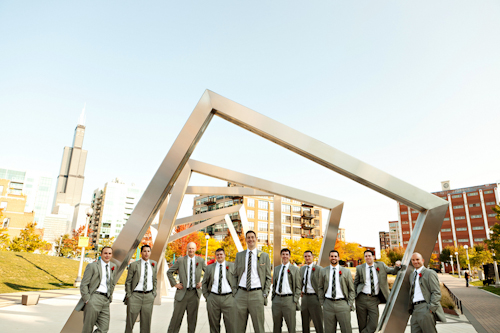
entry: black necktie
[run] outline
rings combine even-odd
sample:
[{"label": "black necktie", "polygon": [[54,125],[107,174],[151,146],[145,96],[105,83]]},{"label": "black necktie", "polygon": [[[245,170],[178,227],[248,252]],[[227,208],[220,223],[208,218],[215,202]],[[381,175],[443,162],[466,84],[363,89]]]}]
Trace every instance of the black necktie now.
[{"label": "black necktie", "polygon": [[108,268],[108,264],[107,263],[105,267],[106,273],[106,281],[107,293],[107,297],[111,296],[110,295],[110,281]]},{"label": "black necktie", "polygon": [[222,264],[219,263],[219,273],[218,290],[218,291],[219,296],[222,292],[222,277],[223,273],[222,268]]},{"label": "black necktie", "polygon": [[248,263],[247,268],[247,278],[246,285],[247,291],[250,291],[251,287],[251,279],[252,261],[252,253],[253,252],[249,251]]},{"label": "black necktie", "polygon": [[191,258],[187,259],[189,260],[189,264],[190,268],[189,273],[189,283],[188,288],[191,288],[193,283],[192,274],[193,276],[193,265],[192,260]]},{"label": "black necktie", "polygon": [[373,266],[371,266],[369,267],[370,273],[370,278],[371,290],[371,294],[372,296],[375,295],[375,290],[373,274]]},{"label": "black necktie", "polygon": [[332,298],[335,299],[336,299],[336,268],[333,268],[332,285]]},{"label": "black necktie", "polygon": [[413,282],[411,290],[411,294],[410,298],[412,303],[413,303],[415,288],[417,276],[417,271],[415,270]]},{"label": "black necktie", "polygon": [[284,272],[285,267],[283,264],[282,267],[280,275],[280,279],[278,285],[278,292],[281,296],[282,292],[282,287]]},{"label": "black necktie", "polygon": [[304,284],[303,290],[305,294],[307,292],[308,276],[309,270],[309,266],[306,266],[306,272]]}]

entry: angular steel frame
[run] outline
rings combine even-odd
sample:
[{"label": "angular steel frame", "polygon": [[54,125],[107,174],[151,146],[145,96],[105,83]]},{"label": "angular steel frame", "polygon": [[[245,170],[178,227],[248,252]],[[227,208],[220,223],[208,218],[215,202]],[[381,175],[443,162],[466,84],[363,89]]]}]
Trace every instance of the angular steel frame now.
[{"label": "angular steel frame", "polygon": [[[409,266],[411,254],[416,251],[421,253],[426,262],[430,257],[447,209],[446,201],[384,172],[315,139],[206,89],[175,141],[114,244],[114,262],[118,264],[117,279],[121,275],[133,253],[176,182],[180,182],[184,188],[180,192],[184,193],[187,185],[181,174],[197,144],[208,126],[214,115],[218,116],[300,155],[333,171],[349,178],[382,194],[421,212],[420,213],[403,259],[403,265]],[[409,317],[407,310],[409,295],[408,280],[412,269],[403,269],[397,278],[377,329],[382,332],[403,332]],[[82,316],[73,313],[61,332],[77,332],[82,325]]]}]

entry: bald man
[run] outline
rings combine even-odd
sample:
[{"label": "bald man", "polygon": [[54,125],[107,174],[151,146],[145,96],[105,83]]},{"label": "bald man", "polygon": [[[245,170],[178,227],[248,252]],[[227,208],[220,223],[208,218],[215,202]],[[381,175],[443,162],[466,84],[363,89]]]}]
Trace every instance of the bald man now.
[{"label": "bald man", "polygon": [[[174,300],[174,309],[167,333],[178,333],[181,326],[184,314],[187,310],[188,330],[189,333],[194,333],[196,329],[198,311],[200,298],[202,291],[201,276],[206,267],[204,259],[195,255],[196,249],[196,243],[190,242],[187,246],[187,255],[178,259],[171,268],[166,272],[171,286],[177,288]],[[177,273],[179,279],[179,283],[175,279],[173,273]]]},{"label": "bald man", "polygon": [[409,311],[411,315],[411,333],[426,333],[437,332],[436,327],[436,320],[446,322],[445,315],[440,303],[441,298],[440,285],[437,274],[434,270],[428,269],[424,266],[424,260],[420,253],[415,252],[412,256],[411,260],[414,271],[410,276],[410,292]]}]

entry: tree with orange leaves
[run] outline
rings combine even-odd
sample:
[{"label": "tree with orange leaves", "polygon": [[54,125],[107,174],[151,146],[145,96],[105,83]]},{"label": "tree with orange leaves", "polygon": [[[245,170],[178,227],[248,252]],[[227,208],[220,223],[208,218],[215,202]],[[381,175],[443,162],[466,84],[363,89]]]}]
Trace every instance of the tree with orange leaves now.
[{"label": "tree with orange leaves", "polygon": [[[198,250],[200,247],[200,236],[196,232],[187,235],[168,244],[165,256],[168,262],[173,262],[173,254],[177,257],[185,255],[186,253],[187,244],[191,242],[195,243]],[[191,227],[193,224],[184,224],[186,225],[181,225],[175,228],[175,233],[178,233]]]}]

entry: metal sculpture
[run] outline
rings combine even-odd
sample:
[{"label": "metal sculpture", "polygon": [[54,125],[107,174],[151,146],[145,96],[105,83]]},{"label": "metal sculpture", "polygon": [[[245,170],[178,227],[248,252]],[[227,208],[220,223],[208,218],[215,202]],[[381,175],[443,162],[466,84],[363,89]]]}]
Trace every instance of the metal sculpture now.
[{"label": "metal sculpture", "polygon": [[[159,168],[114,244],[114,261],[119,267],[116,277],[120,276],[148,228],[175,185],[180,187],[177,193],[185,193],[189,176],[184,170],[192,153],[213,117],[217,116],[254,133],[302,156],[420,212],[403,260],[403,266],[408,267],[411,255],[415,251],[420,252],[426,261],[430,258],[434,246],[447,209],[446,201],[384,172],[319,141],[211,91],[206,90],[199,101]],[[403,332],[409,317],[407,310],[409,297],[408,282],[412,269],[402,269],[397,278],[379,324],[378,330],[384,332]],[[82,316],[74,312],[61,332],[76,332],[82,324]],[[174,222],[178,211],[178,200],[183,197],[172,193],[170,200],[176,208],[164,213]],[[323,247],[333,248],[336,240],[330,241],[326,240]]]}]

